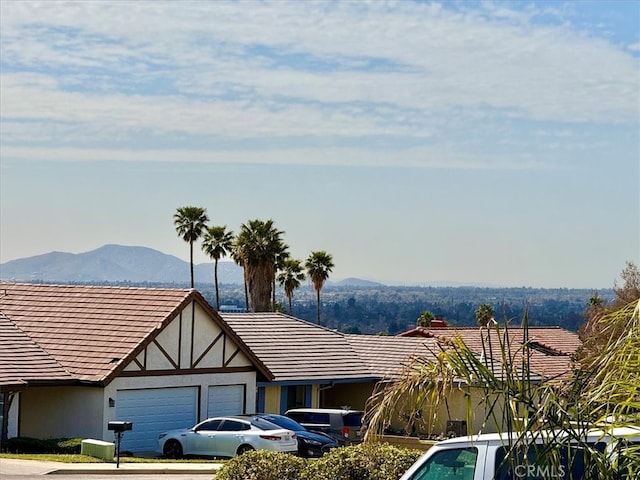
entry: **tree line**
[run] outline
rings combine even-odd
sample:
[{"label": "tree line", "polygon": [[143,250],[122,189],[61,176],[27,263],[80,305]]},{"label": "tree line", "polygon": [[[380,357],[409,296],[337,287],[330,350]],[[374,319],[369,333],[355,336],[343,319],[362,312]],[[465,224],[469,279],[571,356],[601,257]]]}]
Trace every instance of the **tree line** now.
[{"label": "tree line", "polygon": [[292,314],[294,291],[300,287],[303,280],[308,277],[312,284],[316,293],[316,310],[317,322],[320,323],[321,308],[320,293],[334,266],[332,255],[323,250],[312,251],[304,263],[300,260],[291,258],[288,245],[283,240],[284,231],[277,229],[272,219],[266,221],[255,219],[242,224],[237,235],[226,226],[208,225],[209,219],[205,208],[194,206],[178,207],[173,217],[175,229],[179,236],[190,245],[190,270],[191,288],[194,288],[194,268],[193,255],[194,243],[203,238],[201,248],[214,262],[215,306],[220,310],[220,296],[218,280],[218,261],[229,255],[234,262],[243,269],[245,306],[247,312],[263,312],[276,310],[276,282],[282,286],[288,301],[290,314]]}]

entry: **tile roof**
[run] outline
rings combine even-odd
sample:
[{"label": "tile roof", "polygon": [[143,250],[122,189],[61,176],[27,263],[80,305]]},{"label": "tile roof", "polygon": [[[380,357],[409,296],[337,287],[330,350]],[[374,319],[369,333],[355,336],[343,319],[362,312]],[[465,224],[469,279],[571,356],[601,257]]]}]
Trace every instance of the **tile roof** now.
[{"label": "tile roof", "polygon": [[0,313],[0,356],[0,389],[6,389],[24,386],[28,383],[45,382],[49,383],[66,382],[73,380],[72,376],[51,356],[43,350],[24,332],[19,328],[4,315]]},{"label": "tile roof", "polygon": [[347,340],[362,361],[368,365],[371,372],[378,378],[399,378],[415,357],[434,359],[439,350],[436,344],[436,339],[389,336],[359,335],[351,334],[346,336]]},{"label": "tile roof", "polygon": [[[528,339],[530,347],[530,369],[535,372],[547,378],[563,377],[571,371],[571,356],[581,344],[577,333],[556,326],[551,327],[528,327]],[[448,328],[431,328],[419,327],[399,335],[403,337],[414,337],[449,339],[456,335],[460,336],[467,346],[473,351],[480,354],[484,351],[488,356],[491,351],[500,352],[500,341],[504,342],[505,328],[491,329],[491,335],[487,335],[487,330],[476,327]],[[522,351],[522,347],[525,340],[525,330],[521,327],[509,326],[508,331],[508,337],[513,355]]]},{"label": "tile roof", "polygon": [[225,321],[274,375],[274,382],[281,382],[299,380],[330,381],[352,380],[375,377],[367,365],[354,350],[344,334],[280,313],[219,313]]},{"label": "tile roof", "polygon": [[64,285],[24,284],[0,282],[0,310],[35,343],[76,379],[97,382],[104,381],[128,355],[171,316],[179,311],[180,307],[196,291],[187,289],[145,288]]}]

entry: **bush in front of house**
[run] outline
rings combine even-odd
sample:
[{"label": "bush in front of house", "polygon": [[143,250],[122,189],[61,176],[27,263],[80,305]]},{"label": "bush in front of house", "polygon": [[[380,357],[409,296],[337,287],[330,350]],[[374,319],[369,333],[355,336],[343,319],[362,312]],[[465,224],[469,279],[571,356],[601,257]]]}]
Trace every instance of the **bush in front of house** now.
[{"label": "bush in front of house", "polygon": [[385,443],[381,444],[362,443],[358,445],[338,448],[333,450],[316,461],[309,464],[300,479],[305,480],[397,480],[424,452],[418,450],[396,447]]},{"label": "bush in front of house", "polygon": [[262,450],[248,452],[234,458],[225,463],[225,464],[216,475],[216,480],[297,480],[301,478],[301,474],[307,465],[307,461],[291,454]]},{"label": "bush in front of house", "polygon": [[62,439],[40,439],[28,437],[17,437],[10,438],[3,442],[3,449],[10,453],[33,454],[80,454],[82,438]]}]

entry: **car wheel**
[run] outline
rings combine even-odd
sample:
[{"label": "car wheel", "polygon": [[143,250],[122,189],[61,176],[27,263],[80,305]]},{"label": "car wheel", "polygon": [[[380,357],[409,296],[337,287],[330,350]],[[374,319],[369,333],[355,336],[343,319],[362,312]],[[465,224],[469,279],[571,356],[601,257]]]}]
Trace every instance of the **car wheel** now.
[{"label": "car wheel", "polygon": [[237,455],[241,455],[247,452],[255,450],[254,449],[252,446],[248,445],[244,444],[246,445],[242,445],[238,448],[236,453]]},{"label": "car wheel", "polygon": [[171,439],[173,440],[168,440],[165,444],[163,448],[163,452],[166,457],[175,459],[183,457],[183,450],[181,445],[179,441]]}]

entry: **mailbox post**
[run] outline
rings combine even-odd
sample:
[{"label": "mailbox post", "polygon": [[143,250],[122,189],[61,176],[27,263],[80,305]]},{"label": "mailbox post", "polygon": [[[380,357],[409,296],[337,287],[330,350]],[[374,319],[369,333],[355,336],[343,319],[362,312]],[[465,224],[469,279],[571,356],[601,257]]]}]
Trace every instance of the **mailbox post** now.
[{"label": "mailbox post", "polygon": [[133,425],[131,422],[121,421],[109,421],[108,424],[108,430],[113,431],[115,436],[116,443],[116,447],[117,463],[116,468],[119,468],[120,452],[120,447],[122,436],[124,432],[132,430]]}]

